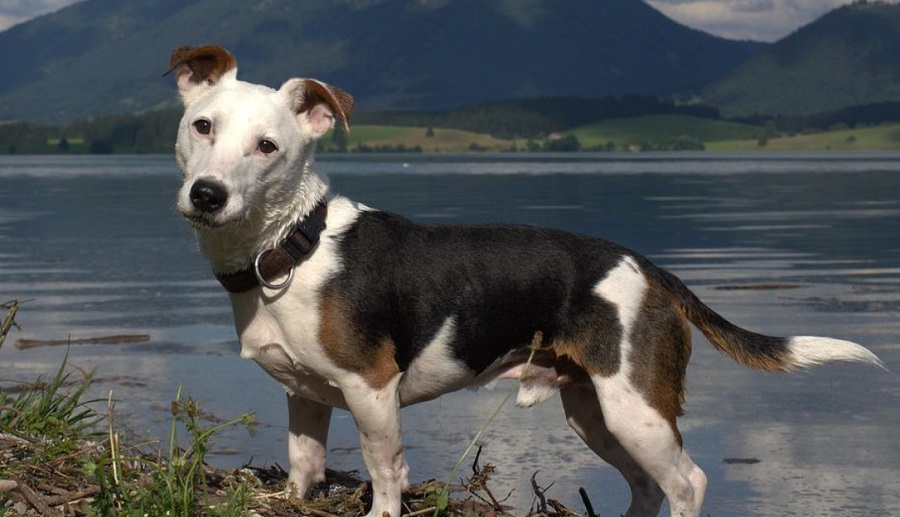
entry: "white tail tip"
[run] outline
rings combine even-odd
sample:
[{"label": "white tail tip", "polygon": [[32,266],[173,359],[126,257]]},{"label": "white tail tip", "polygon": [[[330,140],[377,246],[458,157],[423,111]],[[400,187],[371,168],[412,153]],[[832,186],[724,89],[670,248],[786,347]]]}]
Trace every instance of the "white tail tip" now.
[{"label": "white tail tip", "polygon": [[790,338],[788,348],[791,355],[789,362],[792,366],[799,368],[806,368],[829,362],[842,361],[867,363],[887,370],[883,362],[873,353],[861,345],[852,342],[830,338],[810,336],[798,336]]}]

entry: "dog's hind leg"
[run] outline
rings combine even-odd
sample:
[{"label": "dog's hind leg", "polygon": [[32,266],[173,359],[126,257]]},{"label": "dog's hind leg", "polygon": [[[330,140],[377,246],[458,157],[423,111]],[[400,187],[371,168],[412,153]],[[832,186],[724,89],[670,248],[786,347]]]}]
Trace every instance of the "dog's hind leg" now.
[{"label": "dog's hind leg", "polygon": [[332,411],[332,407],[294,395],[288,394],[289,422],[288,451],[290,466],[288,493],[301,498],[305,496],[311,487],[318,483],[325,481],[326,453],[326,443]]},{"label": "dog's hind leg", "polygon": [[563,405],[569,425],[588,446],[605,461],[620,471],[630,487],[632,499],[625,517],[653,517],[657,516],[665,496],[656,481],[645,472],[643,468],[634,461],[615,436],[607,428],[595,389],[589,385],[570,384],[562,387],[560,391]]},{"label": "dog's hind leg", "polygon": [[650,406],[633,385],[620,375],[607,378],[595,374],[592,379],[598,395],[607,429],[636,464],[654,479],[665,494],[668,501],[672,517],[698,517],[706,488],[706,477],[694,463],[683,449],[678,431],[656,408]]}]

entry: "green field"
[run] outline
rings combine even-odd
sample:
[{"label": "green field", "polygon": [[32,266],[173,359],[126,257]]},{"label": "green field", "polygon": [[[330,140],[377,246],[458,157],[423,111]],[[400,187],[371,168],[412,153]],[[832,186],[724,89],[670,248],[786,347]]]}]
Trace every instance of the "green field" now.
[{"label": "green field", "polygon": [[707,143],[707,150],[714,151],[797,151],[842,150],[848,151],[859,150],[895,150],[900,149],[900,123],[875,127],[850,129],[775,138],[767,142],[765,146],[760,146],[756,139],[739,139]]},{"label": "green field", "polygon": [[[390,126],[360,125],[352,126],[347,138],[347,149],[352,151],[363,145],[371,149],[383,148],[395,148],[402,146],[409,150],[418,147],[424,152],[465,152],[473,149],[473,145],[481,150],[499,151],[508,149],[514,143],[509,140],[499,139],[488,135],[453,129],[433,128],[431,137],[427,135],[427,128]],[[337,147],[333,134],[329,133],[322,138],[320,148],[330,152]]]},{"label": "green field", "polygon": [[729,140],[755,139],[761,129],[757,126],[679,115],[652,115],[639,117],[607,120],[574,128],[565,132],[576,136],[585,150],[613,142],[617,147],[638,146],[646,142],[663,142],[686,136],[705,143]]}]

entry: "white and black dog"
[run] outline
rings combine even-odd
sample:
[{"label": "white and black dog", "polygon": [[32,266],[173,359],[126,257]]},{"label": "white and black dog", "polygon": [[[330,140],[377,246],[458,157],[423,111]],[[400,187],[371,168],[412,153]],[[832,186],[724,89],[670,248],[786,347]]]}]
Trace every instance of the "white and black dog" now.
[{"label": "white and black dog", "polygon": [[[869,350],[851,342],[815,337],[768,337],[734,326],[705,305],[677,278],[632,251],[603,240],[553,230],[519,226],[424,226],[329,193],[327,179],[312,165],[316,141],[336,123],[347,126],[354,100],[347,93],[314,79],[290,79],[277,90],[238,80],[235,58],[218,46],[175,49],[170,62],[185,109],[175,149],[184,177],[176,207],[195,229],[201,251],[230,295],[243,357],[251,358],[286,388],[288,394],[290,481],[299,497],[324,478],[327,434],[333,406],[349,409],[359,430],[363,457],[373,485],[372,517],[399,517],[408,472],[401,441],[400,407],[495,378],[522,378],[517,401],[523,407],[539,403],[559,389],[569,424],[594,452],[621,471],[631,488],[632,500],[626,516],[656,516],[665,497],[674,516],[698,516],[707,484],[704,474],[685,453],[675,419],[682,413],[685,372],[691,351],[690,322],[719,350],[746,366],[777,373],[835,360],[882,364]],[[521,376],[532,349],[535,353],[525,375]]]}]

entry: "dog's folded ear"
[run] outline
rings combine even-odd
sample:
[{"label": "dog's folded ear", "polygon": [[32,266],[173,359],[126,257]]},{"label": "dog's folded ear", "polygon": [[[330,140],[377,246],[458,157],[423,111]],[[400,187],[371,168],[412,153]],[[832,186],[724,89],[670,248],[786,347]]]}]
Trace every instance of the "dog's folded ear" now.
[{"label": "dog's folded ear", "polygon": [[164,76],[176,70],[175,78],[183,101],[187,104],[195,98],[196,94],[207,87],[215,84],[227,75],[236,79],[237,67],[236,60],[226,49],[213,45],[208,45],[199,47],[180,47],[175,49],[170,56],[169,68]]},{"label": "dog's folded ear", "polygon": [[354,101],[352,96],[339,88],[335,87],[314,79],[291,79],[282,86],[280,91],[287,95],[292,109],[297,116],[306,119],[310,125],[314,139],[320,137],[334,126],[335,116],[340,120],[345,130],[349,131],[349,119],[354,107]]}]

